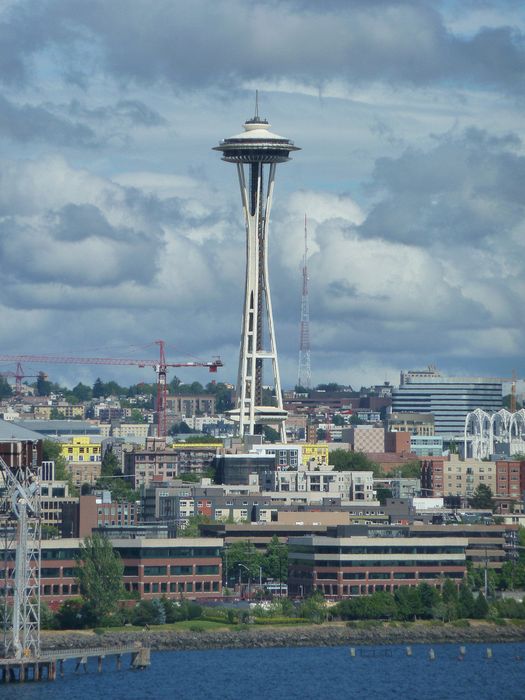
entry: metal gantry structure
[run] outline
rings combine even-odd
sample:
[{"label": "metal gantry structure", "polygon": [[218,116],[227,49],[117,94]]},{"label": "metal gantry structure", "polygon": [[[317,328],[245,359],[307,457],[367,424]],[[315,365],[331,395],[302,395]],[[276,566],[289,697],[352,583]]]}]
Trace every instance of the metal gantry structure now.
[{"label": "metal gantry structure", "polygon": [[[287,414],[283,407],[268,271],[268,232],[277,163],[288,162],[290,152],[300,150],[289,140],[271,132],[269,122],[259,116],[257,95],[255,116],[244,123],[244,133],[223,140],[213,149],[221,152],[223,161],[236,164],[238,174],[246,231],[246,260],[245,293],[237,387],[237,407],[230,414],[233,419],[238,420],[240,435],[261,433],[265,424],[279,424],[282,442],[286,441],[285,421]],[[271,362],[276,406],[263,405],[263,361]]]},{"label": "metal gantry structure", "polygon": [[298,372],[298,380],[297,382],[300,387],[311,388],[311,363],[310,340],[309,298],[308,283],[309,279],[308,274],[307,260],[308,252],[307,227],[307,217],[305,213],[304,226],[304,250],[302,274],[303,280],[301,306],[300,333],[300,342]]},{"label": "metal gantry structure", "polygon": [[4,542],[3,570],[3,638],[5,658],[22,659],[34,659],[40,655],[40,591],[41,547],[40,470],[37,463],[36,450],[34,450],[32,464],[28,466],[21,462],[10,466],[0,457],[0,525]]},{"label": "metal gantry structure", "polygon": [[159,346],[159,359],[144,359],[87,357],[40,355],[0,355],[0,362],[17,362],[21,372],[21,363],[37,363],[111,365],[124,365],[154,368],[157,378],[157,386],[156,409],[158,417],[157,428],[158,437],[165,437],[167,430],[166,400],[167,396],[167,368],[188,367],[204,367],[214,374],[223,364],[219,357],[211,361],[174,362],[166,361],[165,352],[165,342],[159,339],[154,343]]}]

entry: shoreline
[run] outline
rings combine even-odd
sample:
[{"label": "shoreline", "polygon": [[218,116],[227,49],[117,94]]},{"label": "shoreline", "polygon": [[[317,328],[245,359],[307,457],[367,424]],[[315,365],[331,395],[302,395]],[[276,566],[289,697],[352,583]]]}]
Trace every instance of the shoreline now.
[{"label": "shoreline", "polygon": [[135,631],[107,631],[102,634],[86,631],[42,632],[42,650],[59,650],[107,646],[128,645],[138,641],[150,647],[152,651],[193,651],[219,649],[337,646],[425,644],[456,643],[469,644],[525,642],[525,625],[477,623],[466,627],[459,627],[451,624],[431,625],[416,622],[405,626],[395,626],[387,625],[368,628],[359,628],[338,624],[306,625],[290,627],[259,628],[247,627],[211,631],[167,630]]}]

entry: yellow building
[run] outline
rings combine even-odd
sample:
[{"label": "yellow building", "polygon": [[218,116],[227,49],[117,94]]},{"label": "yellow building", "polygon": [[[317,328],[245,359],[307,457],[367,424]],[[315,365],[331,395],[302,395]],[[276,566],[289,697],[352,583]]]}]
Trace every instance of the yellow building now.
[{"label": "yellow building", "polygon": [[59,413],[63,415],[65,419],[83,419],[85,416],[85,409],[84,405],[80,404],[69,404],[65,402],[61,402],[55,407]]},{"label": "yellow building", "polygon": [[68,462],[101,462],[101,447],[100,443],[92,442],[89,436],[76,436],[66,443],[61,443],[61,453]]},{"label": "yellow building", "polygon": [[301,458],[301,464],[305,465],[312,460],[314,460],[319,464],[328,464],[328,456],[329,452],[327,444],[319,443],[307,443],[301,446],[302,457]]},{"label": "yellow building", "polygon": [[42,420],[50,420],[51,416],[51,410],[52,410],[51,406],[45,405],[47,406],[39,405],[34,407],[33,411],[33,415],[35,419]]}]

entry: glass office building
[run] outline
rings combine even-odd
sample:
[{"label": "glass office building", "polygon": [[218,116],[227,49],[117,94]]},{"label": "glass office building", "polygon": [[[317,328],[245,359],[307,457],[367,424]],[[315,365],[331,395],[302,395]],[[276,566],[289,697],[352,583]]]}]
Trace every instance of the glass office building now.
[{"label": "glass office building", "polygon": [[495,379],[476,377],[449,377],[441,375],[435,368],[431,367],[424,371],[401,372],[400,386],[392,391],[392,412],[433,413],[435,421],[435,434],[441,436],[446,440],[463,435],[467,412],[480,408],[490,413],[502,409],[502,382]]}]

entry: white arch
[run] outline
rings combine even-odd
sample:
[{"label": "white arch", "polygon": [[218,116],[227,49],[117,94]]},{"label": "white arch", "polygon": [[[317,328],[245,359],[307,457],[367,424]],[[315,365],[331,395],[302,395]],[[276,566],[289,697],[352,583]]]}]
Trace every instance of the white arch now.
[{"label": "white arch", "polygon": [[464,435],[464,448],[465,458],[468,454],[468,442],[472,443],[472,457],[476,459],[481,459],[489,457],[491,446],[492,424],[490,415],[481,409],[478,408],[466,415]]},{"label": "white arch", "polygon": [[503,408],[490,416],[490,435],[489,439],[490,443],[490,455],[496,452],[496,443],[510,443],[510,433],[514,414]]}]

